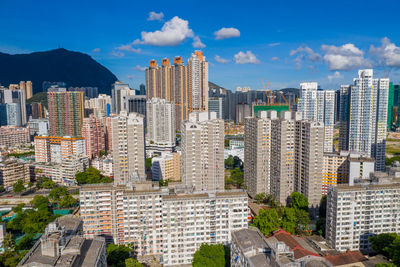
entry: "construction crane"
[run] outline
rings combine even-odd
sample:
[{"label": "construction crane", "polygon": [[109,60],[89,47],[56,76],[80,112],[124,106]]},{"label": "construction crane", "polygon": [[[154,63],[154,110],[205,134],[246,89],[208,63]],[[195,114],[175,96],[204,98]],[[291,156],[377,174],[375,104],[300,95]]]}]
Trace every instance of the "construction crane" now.
[{"label": "construction crane", "polygon": [[[267,80],[268,88],[270,90],[267,90],[263,79],[261,77],[262,84],[263,82],[264,89],[266,93],[267,99],[267,105],[281,105],[279,104],[275,104],[274,101],[274,96],[271,89],[269,82],[269,80]],[[291,108],[285,96],[284,97],[284,93],[280,91],[280,93],[285,102],[286,106],[287,104],[289,108],[290,111],[291,109]]]}]

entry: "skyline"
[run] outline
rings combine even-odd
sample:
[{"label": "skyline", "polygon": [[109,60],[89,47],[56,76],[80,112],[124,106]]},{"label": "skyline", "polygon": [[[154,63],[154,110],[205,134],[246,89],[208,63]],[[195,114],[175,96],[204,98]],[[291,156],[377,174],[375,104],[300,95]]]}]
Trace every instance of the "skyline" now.
[{"label": "skyline", "polygon": [[[253,89],[262,89],[261,78],[270,82],[272,89],[288,87],[299,87],[299,82],[316,81],[325,89],[339,89],[340,84],[351,84],[358,68],[374,67],[376,77],[388,77],[396,83],[400,81],[400,39],[396,19],[396,1],[381,1],[379,6],[373,5],[372,1],[354,1],[350,4],[340,0],[334,5],[310,1],[299,5],[292,1],[282,3],[254,1],[246,5],[232,0],[228,13],[226,5],[218,2],[205,2],[201,5],[179,1],[168,3],[157,1],[149,3],[134,3],[130,1],[120,1],[112,6],[105,1],[93,1],[61,3],[42,1],[40,5],[24,1],[2,2],[0,4],[0,9],[4,11],[0,21],[5,27],[1,28],[0,52],[16,54],[48,50],[60,47],[86,53],[113,72],[118,78],[136,88],[145,81],[143,69],[152,58],[159,62],[166,57],[171,60],[176,56],[182,56],[186,62],[194,50],[202,50],[210,63],[209,80],[228,89],[235,90],[237,86],[249,86]],[[18,10],[18,17],[14,14],[13,10]],[[385,21],[384,28],[379,21]],[[373,6],[374,14],[370,11]]]}]

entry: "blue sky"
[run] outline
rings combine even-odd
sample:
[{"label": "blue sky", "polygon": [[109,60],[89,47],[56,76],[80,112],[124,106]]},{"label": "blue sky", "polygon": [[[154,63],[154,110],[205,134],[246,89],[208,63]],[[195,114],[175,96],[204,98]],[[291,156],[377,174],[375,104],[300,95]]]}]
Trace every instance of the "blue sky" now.
[{"label": "blue sky", "polygon": [[186,61],[195,49],[201,48],[210,64],[209,80],[229,89],[234,89],[238,86],[249,86],[254,89],[261,88],[261,77],[270,82],[272,89],[295,87],[302,81],[318,81],[323,88],[336,89],[342,84],[352,83],[352,78],[356,76],[358,67],[374,67],[376,77],[388,76],[396,83],[400,82],[400,3],[396,1],[348,1],[242,1],[189,1],[144,1],[92,0],[46,1],[0,0],[0,52],[20,53],[49,50],[60,46],[67,49],[87,53],[109,69],[121,80],[129,83],[135,88],[144,81],[143,67],[147,66],[149,60],[167,57],[172,61],[174,56],[181,55]]}]

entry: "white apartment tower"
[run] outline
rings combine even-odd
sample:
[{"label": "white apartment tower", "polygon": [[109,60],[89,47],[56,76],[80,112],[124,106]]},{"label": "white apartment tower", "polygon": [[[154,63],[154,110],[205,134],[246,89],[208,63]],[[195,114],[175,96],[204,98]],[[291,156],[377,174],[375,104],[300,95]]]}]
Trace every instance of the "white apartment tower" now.
[{"label": "white apartment tower", "polygon": [[124,110],[117,116],[112,118],[112,142],[113,150],[114,172],[114,179],[116,183],[125,183],[130,180],[132,176],[143,178],[145,177],[145,149],[144,126],[144,117],[137,113],[131,113],[128,115]]},{"label": "white apartment tower", "polygon": [[300,83],[300,96],[298,104],[298,111],[302,113],[303,119],[313,121],[317,121],[324,124],[325,130],[324,139],[324,152],[333,152],[333,135],[335,116],[335,90],[318,90],[318,84],[315,82]]},{"label": "white apartment tower", "polygon": [[147,129],[148,135],[147,140],[147,145],[152,145],[164,147],[174,147],[175,145],[176,132],[175,127],[175,108],[174,104],[164,99],[157,98],[153,98],[147,101],[147,110],[146,108],[147,116],[146,115],[147,123]]},{"label": "white apartment tower", "polygon": [[271,168],[270,164],[271,150],[271,144],[272,124],[271,119],[277,119],[277,114],[274,110],[274,112],[259,111],[258,117],[251,117],[245,118],[244,151],[244,160],[246,163],[244,166],[244,179],[250,195],[254,198],[257,194],[262,193],[271,194],[270,185],[270,172]]},{"label": "white apartment tower", "polygon": [[[344,126],[348,124],[347,133],[341,133],[342,146],[347,148],[351,151],[366,153],[367,157],[372,157],[376,159],[375,169],[378,171],[383,171],[385,167],[385,151],[386,143],[388,94],[389,90],[389,78],[377,79],[373,79],[373,69],[364,69],[358,71],[358,78],[354,78],[354,84],[346,89],[341,89],[341,99],[347,99],[348,104],[347,114],[344,114],[341,123],[344,132],[346,130]],[[346,112],[346,106],[342,109]],[[344,140],[347,143],[343,144]]]},{"label": "white apartment tower", "polygon": [[183,174],[182,179],[184,183],[189,186],[194,186],[195,190],[199,191],[220,190],[224,190],[224,121],[216,118],[216,112],[195,112],[188,115],[190,120],[182,122],[182,142],[181,146],[182,154],[182,170]]},{"label": "white apartment tower", "polygon": [[192,111],[208,111],[208,63],[205,59],[204,54],[200,51],[195,51],[191,56],[188,62],[188,71],[189,93],[191,101],[190,106]]},{"label": "white apartment tower", "polygon": [[118,114],[122,111],[127,111],[126,102],[125,104],[124,98],[130,95],[135,95],[135,90],[131,90],[128,84],[125,84],[119,81],[116,81],[112,86],[112,111],[117,114]]}]

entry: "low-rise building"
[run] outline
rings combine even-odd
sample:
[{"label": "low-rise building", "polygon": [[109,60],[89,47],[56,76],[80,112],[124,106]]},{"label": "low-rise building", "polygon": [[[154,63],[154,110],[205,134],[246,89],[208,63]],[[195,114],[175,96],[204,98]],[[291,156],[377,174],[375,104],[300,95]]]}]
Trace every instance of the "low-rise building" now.
[{"label": "low-rise building", "polygon": [[109,155],[105,157],[98,158],[91,160],[90,165],[100,171],[102,175],[110,177],[113,177],[113,160],[111,155]]},{"label": "low-rise building", "polygon": [[0,127],[0,146],[3,147],[11,147],[15,145],[21,144],[25,144],[30,142],[30,136],[29,127],[6,126],[5,126],[1,126],[3,127]]},{"label": "low-rise building", "polygon": [[245,191],[209,192],[194,192],[188,188],[176,186],[175,188],[159,188],[157,184],[149,182],[133,183],[122,185],[107,184],[87,185],[82,186],[80,192],[80,198],[81,216],[84,222],[84,233],[86,237],[104,236],[109,242],[113,241],[117,244],[133,244],[139,256],[153,256],[159,258],[161,263],[165,266],[191,264],[195,252],[204,243],[215,244],[219,243],[226,244],[231,241],[231,231],[248,228],[248,220],[247,195]]},{"label": "low-rise building", "polygon": [[24,183],[28,183],[30,180],[30,174],[29,165],[25,163],[12,159],[9,159],[4,161],[0,161],[0,183],[5,189],[9,189],[12,188],[13,184],[19,180],[21,180],[20,179],[24,181]]},{"label": "low-rise building", "polygon": [[158,181],[158,180],[181,181],[181,153],[179,152],[167,153],[169,152],[165,152],[160,156],[152,158],[152,179]]},{"label": "low-rise building", "polygon": [[75,267],[79,266],[90,267],[107,267],[106,256],[106,243],[104,238],[98,237],[92,239],[86,238],[81,235],[82,229],[82,223],[81,219],[72,215],[67,215],[57,219],[55,222],[52,222],[46,227],[45,232],[40,239],[36,242],[32,248],[24,257],[18,265],[18,267]]},{"label": "low-rise building", "polygon": [[51,136],[37,136],[34,138],[35,142],[35,158],[36,162],[47,162],[60,163],[67,158],[73,156],[86,156],[85,139],[82,137],[71,137],[67,136],[63,137]]}]

